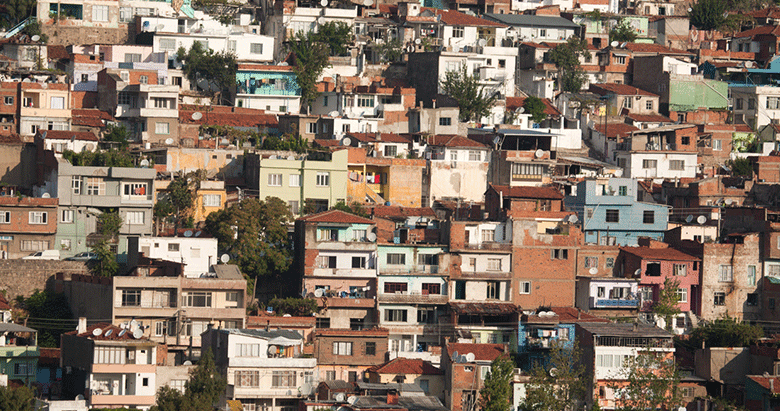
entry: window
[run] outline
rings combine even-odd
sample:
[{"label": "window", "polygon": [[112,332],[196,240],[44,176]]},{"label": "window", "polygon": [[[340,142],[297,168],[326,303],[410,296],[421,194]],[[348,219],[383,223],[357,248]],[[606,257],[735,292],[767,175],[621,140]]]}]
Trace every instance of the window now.
[{"label": "window", "polygon": [[488,258],[487,263],[487,270],[490,271],[501,271],[502,269],[502,260],[499,258]]},{"label": "window", "polygon": [[272,376],[272,387],[297,387],[296,378],[296,371],[286,371],[273,371]]},{"label": "window", "polygon": [[442,126],[450,126],[452,122],[452,119],[449,117],[440,117],[439,120],[439,125]]},{"label": "window", "polygon": [[142,84],[148,84],[149,79],[147,75],[140,75],[139,78],[139,83]]},{"label": "window", "polygon": [[282,184],[282,174],[269,174],[268,177],[268,186],[281,186]]},{"label": "window", "polygon": [[168,252],[178,252],[180,248],[178,243],[169,243],[168,246]]},{"label": "window", "polygon": [[316,318],[316,325],[315,323],[316,328],[330,328],[330,318],[326,318],[320,317],[321,318]]},{"label": "window", "polygon": [[376,355],[376,342],[366,342],[365,345],[365,355]]},{"label": "window", "polygon": [[460,26],[454,26],[453,28],[453,32],[452,36],[455,38],[463,38],[464,36],[464,27]]},{"label": "window", "polygon": [[425,265],[438,266],[438,255],[436,254],[418,254],[418,265]]},{"label": "window", "polygon": [[539,34],[540,37],[546,37],[546,29],[540,29]]},{"label": "window", "polygon": [[13,105],[14,103],[14,97],[12,96],[5,96],[4,99],[4,104],[7,105]]},{"label": "window", "polygon": [[[128,63],[136,63],[141,62],[142,55],[139,53],[125,53],[124,58],[125,62]],[[123,81],[128,81],[124,78],[123,76]],[[122,73],[126,73],[128,72],[124,72]]]},{"label": "window", "polygon": [[721,151],[722,149],[722,140],[712,140],[712,149],[716,151]]},{"label": "window", "polygon": [[729,282],[733,281],[733,267],[730,265],[720,265],[719,268],[719,282]]},{"label": "window", "polygon": [[482,242],[493,242],[495,238],[495,229],[483,229],[481,232],[481,236]]},{"label": "window", "polygon": [[321,187],[325,187],[329,186],[329,173],[327,172],[318,172],[316,176],[316,186]]},{"label": "window", "polygon": [[739,110],[743,109],[743,99],[741,98],[737,98],[735,101],[735,105],[737,110]]},{"label": "window", "polygon": [[654,105],[652,100],[647,100],[645,104],[646,108],[646,110],[652,111],[654,109]]},{"label": "window", "polygon": [[403,293],[407,292],[408,288],[408,284],[406,283],[405,283],[388,282],[384,284],[384,292],[387,293]]},{"label": "window", "polygon": [[748,286],[755,286],[756,284],[756,266],[754,265],[749,265],[748,268],[747,278]]},{"label": "window", "polygon": [[618,193],[621,196],[627,196],[627,186],[619,186]]},{"label": "window", "polygon": [[342,127],[342,132],[345,133],[349,133],[350,131],[350,124],[343,124]]},{"label": "window", "polygon": [[597,257],[585,257],[585,268],[598,268],[599,262],[599,258]]},{"label": "window", "polygon": [[592,208],[586,208],[586,218],[588,219],[592,219],[593,217],[594,209]]},{"label": "window", "polygon": [[212,307],[212,292],[186,292],[184,296],[184,306],[189,307]]},{"label": "window", "polygon": [[441,284],[435,283],[423,283],[421,288],[423,296],[424,295],[441,295]]},{"label": "window", "polygon": [[368,107],[373,108],[374,106],[374,96],[372,95],[359,95],[357,99],[357,106],[360,107]]},{"label": "window", "polygon": [[424,324],[436,324],[436,319],[435,310],[431,309],[426,309],[418,308],[417,313],[417,322]]},{"label": "window", "polygon": [[751,306],[756,306],[758,305],[759,295],[756,293],[748,293],[747,296],[746,305]]},{"label": "window", "polygon": [[133,102],[132,96],[130,93],[124,92],[120,92],[118,93],[117,104],[120,105],[126,105],[131,106]]},{"label": "window", "polygon": [[480,151],[470,150],[469,153],[469,161],[481,161],[482,159],[481,153]]},{"label": "window", "polygon": [[404,265],[405,263],[405,254],[395,253],[389,253],[386,257],[386,263],[389,265]]},{"label": "window", "polygon": [[164,134],[166,135],[170,133],[169,127],[169,123],[167,122],[157,122],[155,125],[155,133],[158,134]]},{"label": "window", "polygon": [[673,275],[676,276],[686,276],[687,274],[687,265],[683,264],[675,264],[673,267]]},{"label": "window", "polygon": [[749,98],[748,101],[748,109],[750,110],[754,110],[756,107],[756,100],[753,98]]},{"label": "window", "polygon": [[367,267],[366,266],[367,258],[365,257],[352,257],[352,268],[362,269]]},{"label": "window", "polygon": [[644,211],[643,212],[643,223],[646,224],[655,224],[654,211],[650,210],[646,210]]},{"label": "window", "polygon": [[716,306],[721,306],[725,305],[725,293],[723,292],[715,292],[714,295],[714,299],[713,304]]},{"label": "window", "polygon": [[[174,335],[173,332],[175,329],[175,323],[171,322],[169,325],[169,321],[157,321],[155,324],[155,336],[161,336]],[[170,329],[170,334],[168,333]]]},{"label": "window", "polygon": [[512,180],[539,180],[545,175],[549,173],[549,166],[540,164],[513,163],[511,168],[512,176]]},{"label": "window", "polygon": [[259,371],[236,371],[234,384],[238,387],[259,387]]},{"label": "window", "polygon": [[131,225],[143,225],[144,223],[144,212],[142,211],[128,211],[126,214],[126,224]]},{"label": "window", "polygon": [[338,230],[336,229],[322,229],[317,231],[319,231],[319,241],[338,241]]},{"label": "window", "polygon": [[162,38],[164,39],[160,39],[159,44],[160,49],[166,51],[175,51],[176,49],[176,43],[175,39],[166,39]]},{"label": "window", "polygon": [[632,108],[633,100],[631,96],[630,96],[623,99],[623,108],[631,109]]},{"label": "window", "polygon": [[300,187],[301,185],[301,176],[298,174],[293,174],[289,176],[289,186],[292,187]]},{"label": "window", "polygon": [[47,224],[48,220],[47,216],[47,212],[41,212],[31,211],[33,212],[29,212],[29,224]]},{"label": "window", "polygon": [[70,250],[71,248],[71,243],[72,245],[71,239],[61,239],[60,242],[60,248],[63,250]]},{"label": "window", "polygon": [[262,54],[263,52],[263,44],[261,43],[251,43],[250,46],[250,53],[255,54]]},{"label": "window", "polygon": [[141,290],[136,290],[132,289],[130,290],[122,290],[122,307],[135,306],[141,306]]},{"label": "window", "polygon": [[605,221],[611,223],[618,223],[619,221],[619,210],[617,209],[607,209],[606,212]]},{"label": "window", "polygon": [[498,299],[500,295],[500,283],[496,281],[491,281],[487,283],[487,293],[486,298],[489,299]]},{"label": "window", "polygon": [[352,237],[352,241],[366,241],[367,237],[367,230],[365,229],[354,229],[352,232],[353,236]]},{"label": "window", "polygon": [[519,293],[522,294],[530,294],[531,292],[531,282],[529,281],[521,281],[520,284],[519,289]]},{"label": "window", "polygon": [[96,6],[98,5],[92,7],[92,22],[105,22],[109,21],[109,10],[108,6]]},{"label": "window", "polygon": [[780,264],[769,264],[767,267],[767,271],[766,275],[772,277],[780,277]]},{"label": "window", "polygon": [[391,145],[386,145],[384,148],[384,156],[387,157],[395,157],[397,154],[397,146]]},{"label": "window", "polygon": [[105,195],[105,181],[100,178],[86,178],[86,195],[95,196],[101,196]]},{"label": "window", "polygon": [[643,170],[644,169],[656,169],[657,167],[657,160],[647,159],[646,159],[642,161]]},{"label": "window", "polygon": [[127,350],[123,347],[99,346],[95,346],[93,352],[93,362],[99,364],[125,364],[127,357]]},{"label": "window", "polygon": [[558,259],[568,259],[568,250],[566,249],[551,249],[551,259],[555,260]]},{"label": "window", "polygon": [[0,211],[0,223],[5,224],[9,224],[10,222],[10,212],[8,211]]},{"label": "window", "polygon": [[677,297],[677,301],[680,303],[687,303],[688,301],[688,292],[687,288],[678,288],[676,293]]},{"label": "window", "polygon": [[385,309],[385,322],[407,322],[407,310],[403,309]]},{"label": "window", "polygon": [[612,257],[607,257],[605,263],[605,268],[614,268],[614,260],[616,260]]},{"label": "window", "polygon": [[204,194],[203,197],[203,203],[204,207],[220,207],[221,205],[221,195],[219,194]]},{"label": "window", "polygon": [[44,240],[21,240],[21,251],[40,251],[49,249],[49,242]]},{"label": "window", "polygon": [[626,57],[624,56],[614,56],[615,58],[615,64],[622,64],[620,65],[626,64]]},{"label": "window", "polygon": [[684,160],[670,160],[670,170],[684,170],[685,166],[685,164]]}]

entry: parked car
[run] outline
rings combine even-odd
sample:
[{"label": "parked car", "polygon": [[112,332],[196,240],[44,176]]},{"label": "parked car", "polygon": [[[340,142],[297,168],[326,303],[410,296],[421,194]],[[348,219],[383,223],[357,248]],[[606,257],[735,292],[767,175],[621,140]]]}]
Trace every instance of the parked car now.
[{"label": "parked car", "polygon": [[45,250],[43,251],[39,251],[22,258],[23,259],[30,259],[51,260],[60,260],[60,250]]},{"label": "parked car", "polygon": [[92,252],[82,252],[72,256],[64,259],[67,261],[87,261],[94,260],[98,258],[97,254],[96,254]]}]

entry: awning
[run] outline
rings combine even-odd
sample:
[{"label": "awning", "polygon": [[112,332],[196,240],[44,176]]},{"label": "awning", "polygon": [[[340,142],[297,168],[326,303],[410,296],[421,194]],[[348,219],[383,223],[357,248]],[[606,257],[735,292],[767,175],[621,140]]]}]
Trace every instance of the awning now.
[{"label": "awning", "polygon": [[449,303],[450,307],[454,313],[459,315],[463,314],[482,315],[496,315],[513,314],[519,312],[519,307],[511,303]]},{"label": "awning", "polygon": [[287,338],[286,337],[278,336],[268,341],[269,346],[270,345],[285,346],[293,346],[300,345],[301,341]]}]

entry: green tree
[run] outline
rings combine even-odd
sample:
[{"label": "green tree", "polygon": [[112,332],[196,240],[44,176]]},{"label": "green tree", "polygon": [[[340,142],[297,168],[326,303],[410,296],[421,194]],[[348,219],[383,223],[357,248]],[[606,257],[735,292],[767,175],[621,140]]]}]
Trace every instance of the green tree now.
[{"label": "green tree", "polygon": [[[288,282],[283,280],[282,276],[290,267],[292,250],[288,235],[288,224],[293,221],[293,217],[284,201],[275,197],[267,197],[264,201],[257,199],[246,199],[225,209],[209,214],[206,219],[206,230],[217,239],[221,251],[230,255],[234,264],[238,265],[245,276],[250,280],[248,286],[254,289],[257,280],[261,280],[264,287],[278,287],[280,292],[284,286],[289,286]],[[252,298],[256,293],[252,292]]]},{"label": "green tree", "polygon": [[383,61],[388,62],[393,62],[400,61],[404,54],[403,45],[400,39],[392,39],[376,46],[374,49]]},{"label": "green tree", "polygon": [[691,331],[688,341],[691,347],[699,348],[704,344],[708,347],[746,347],[756,343],[759,339],[763,337],[763,331],[761,327],[739,322],[734,318],[727,317],[704,323]]},{"label": "green tree", "polygon": [[616,409],[622,411],[647,410],[670,410],[677,409],[682,403],[682,396],[679,388],[680,376],[670,354],[663,352],[653,351],[648,347],[646,350],[642,350],[635,356],[627,358],[624,363],[619,377],[608,386],[622,395],[615,395]]},{"label": "green tree", "polygon": [[185,384],[184,394],[165,385],[158,390],[156,405],[151,408],[152,411],[213,411],[217,402],[227,386],[227,380],[219,371],[214,362],[212,351],[208,348],[203,354],[197,365],[190,373],[190,378]]},{"label": "green tree", "polygon": [[[212,94],[216,91],[220,92],[224,92],[235,86],[236,82],[237,63],[236,57],[233,53],[225,51],[219,52],[215,52],[209,48],[204,49],[204,46],[199,42],[194,42],[190,49],[186,50],[181,46],[177,51],[178,59],[183,62],[183,72],[191,82],[208,93]],[[203,87],[198,83],[205,82],[207,86]]]},{"label": "green tree", "polygon": [[268,306],[273,308],[274,312],[278,315],[289,314],[293,316],[309,316],[320,311],[316,300],[308,298],[274,298],[269,301]]},{"label": "green tree", "polygon": [[663,287],[660,291],[658,301],[654,302],[652,308],[653,313],[664,319],[667,330],[671,330],[674,317],[681,313],[681,311],[678,305],[679,301],[679,297],[677,293],[680,284],[679,280],[666,277]]},{"label": "green tree", "polygon": [[117,210],[113,209],[102,212],[97,218],[97,232],[105,239],[115,239],[124,223]]},{"label": "green tree", "polygon": [[352,30],[351,26],[343,22],[337,21],[331,21],[319,26],[317,32],[313,34],[314,40],[328,45],[331,56],[342,56],[347,54],[348,46],[352,41]]},{"label": "green tree", "polygon": [[16,388],[12,388],[7,386],[0,386],[0,411],[33,411],[35,403],[35,395],[34,390],[24,386]]},{"label": "green tree", "polygon": [[725,0],[699,0],[690,7],[689,18],[692,25],[701,30],[718,30],[726,21],[726,17],[724,16],[727,10],[727,4]]},{"label": "green tree", "polygon": [[68,150],[63,151],[63,158],[67,160],[74,166],[114,167],[134,167],[135,165],[132,157],[127,149],[122,150],[118,149],[110,149],[108,150],[86,151],[78,153]]},{"label": "green tree", "polygon": [[511,407],[513,395],[512,384],[514,365],[507,356],[503,355],[493,360],[491,367],[484,381],[483,387],[480,391],[479,406],[482,411],[510,411]]},{"label": "green tree", "polygon": [[127,129],[124,125],[117,125],[109,124],[106,129],[106,132],[102,140],[105,141],[118,143],[119,149],[122,150],[126,150],[129,144],[130,135]]},{"label": "green tree", "polygon": [[11,28],[33,14],[34,7],[36,6],[37,2],[36,0],[4,0],[5,13],[0,14],[0,27],[5,28]]},{"label": "green tree", "polygon": [[340,201],[331,207],[331,210],[338,210],[357,215],[363,217],[368,217],[368,215],[363,208],[363,207],[359,202],[355,201],[350,204],[346,204],[344,201]]},{"label": "green tree", "polygon": [[739,176],[748,178],[752,178],[753,174],[753,166],[749,158],[743,157],[739,157],[733,160],[729,160],[725,163],[731,170],[732,176]]},{"label": "green tree", "polygon": [[571,348],[567,348],[561,343],[554,343],[549,355],[549,359],[545,365],[537,365],[530,371],[530,381],[526,388],[526,397],[521,408],[528,411],[546,411],[550,410],[563,411],[572,411],[580,409],[579,405],[585,400],[586,388],[585,382],[586,378],[584,365],[579,362],[582,353],[576,340]]},{"label": "green tree", "polygon": [[295,58],[295,63],[293,70],[297,77],[297,83],[301,90],[301,112],[308,112],[310,105],[319,95],[317,88],[317,80],[319,76],[325,68],[330,66],[329,58],[330,52],[330,48],[328,44],[318,40],[316,33],[299,31],[288,41],[288,48]]},{"label": "green tree", "polygon": [[479,74],[469,75],[464,64],[460,71],[447,71],[444,80],[440,83],[445,95],[448,95],[457,101],[460,112],[460,120],[465,122],[470,121],[480,121],[481,118],[489,115],[490,111],[498,97],[496,93],[491,93],[480,83]]},{"label": "green tree", "polygon": [[621,19],[619,23],[612,28],[609,33],[609,42],[616,41],[621,43],[626,42],[634,42],[638,37],[636,32],[631,26],[628,19]]},{"label": "green tree", "polygon": [[523,107],[525,112],[531,115],[531,119],[536,123],[540,123],[548,117],[545,113],[546,106],[544,102],[541,98],[533,96],[529,96],[524,100]]},{"label": "green tree", "polygon": [[156,216],[162,221],[166,219],[171,218],[176,227],[187,227],[189,219],[191,219],[200,182],[206,177],[206,171],[202,169],[188,173],[183,174],[174,179],[169,184],[165,192],[160,194],[154,211]]},{"label": "green tree", "polygon": [[110,244],[115,242],[123,223],[123,222],[117,210],[106,210],[97,217],[97,233],[102,237],[99,241],[93,245],[91,251],[96,254],[96,258],[88,262],[89,268],[93,275],[105,277],[113,277],[119,272],[119,265],[116,260],[116,254],[110,250]]},{"label": "green tree", "polygon": [[551,50],[548,55],[548,60],[557,66],[559,74],[558,80],[560,89],[563,91],[576,93],[580,91],[585,81],[585,75],[580,65],[579,58],[583,56],[587,49],[585,41],[573,36],[565,42],[560,44]]},{"label": "green tree", "polygon": [[38,330],[38,345],[42,347],[58,347],[60,343],[60,334],[71,330],[71,326],[57,320],[69,320],[74,318],[67,300],[64,294],[36,290],[29,298],[17,297],[17,307],[25,311],[27,316],[27,325],[32,328]]}]

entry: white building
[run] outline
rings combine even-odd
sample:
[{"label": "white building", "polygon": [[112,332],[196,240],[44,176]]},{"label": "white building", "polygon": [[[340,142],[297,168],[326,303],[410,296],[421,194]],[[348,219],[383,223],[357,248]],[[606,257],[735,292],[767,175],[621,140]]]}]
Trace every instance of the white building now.
[{"label": "white building", "polygon": [[482,202],[487,188],[487,175],[489,163],[489,147],[465,137],[436,135],[429,138],[425,157],[430,160],[429,173],[423,177],[423,198],[422,203],[424,207],[430,206],[435,200],[460,198],[464,201],[471,201]]},{"label": "white building", "polygon": [[734,120],[735,124],[746,124],[754,129],[758,129],[766,125],[780,121],[780,87],[770,86],[761,86],[753,85],[751,86],[730,86],[729,89],[731,96],[733,106]]},{"label": "white building", "polygon": [[183,237],[138,237],[138,251],[142,252],[148,258],[184,263],[184,277],[197,278],[208,272],[211,265],[219,263],[218,242],[216,238],[202,238],[197,235],[203,232],[196,230],[191,230],[189,238],[186,231]]}]

